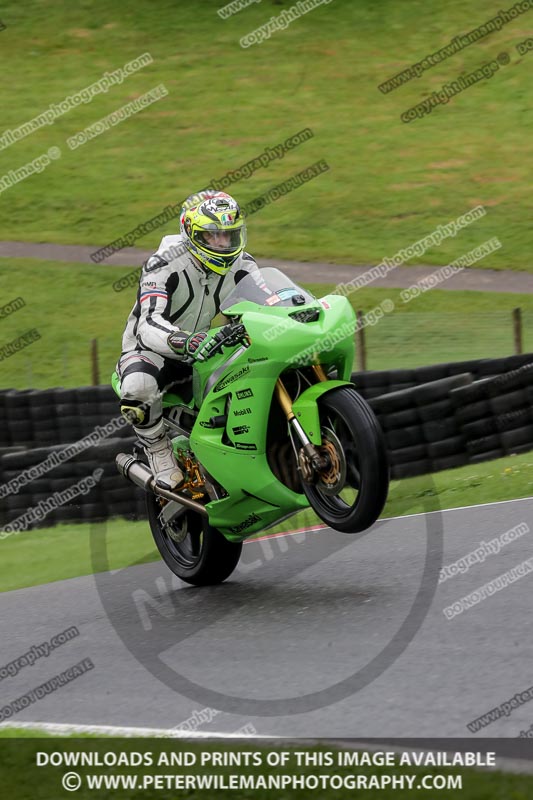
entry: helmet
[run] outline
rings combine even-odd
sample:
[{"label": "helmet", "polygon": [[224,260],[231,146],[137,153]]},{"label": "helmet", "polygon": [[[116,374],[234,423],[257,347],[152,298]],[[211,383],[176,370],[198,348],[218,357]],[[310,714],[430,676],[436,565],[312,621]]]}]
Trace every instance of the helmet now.
[{"label": "helmet", "polygon": [[[243,251],[246,243],[246,225],[238,204],[230,195],[221,196],[217,195],[202,201],[199,205],[185,211],[183,219],[183,234],[185,245],[191,254],[200,261],[202,265],[218,274],[223,275],[228,272],[231,266]],[[219,234],[213,242],[213,234]],[[222,235],[224,235],[224,241],[220,241]]]},{"label": "helmet", "polygon": [[203,201],[214,197],[218,197],[227,199],[231,199],[230,195],[224,192],[209,188],[200,191],[189,196],[183,203],[180,215],[180,233],[184,233],[183,228],[183,224],[186,211],[191,208],[198,205]]}]

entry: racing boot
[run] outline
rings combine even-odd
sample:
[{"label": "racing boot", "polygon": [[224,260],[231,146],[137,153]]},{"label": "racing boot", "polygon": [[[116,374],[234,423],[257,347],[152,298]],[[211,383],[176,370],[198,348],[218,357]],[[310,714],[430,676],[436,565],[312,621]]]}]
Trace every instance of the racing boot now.
[{"label": "racing boot", "polygon": [[184,482],[184,475],[178,463],[166,431],[162,418],[157,424],[149,428],[134,428],[144,448],[156,484],[161,488],[172,491]]}]

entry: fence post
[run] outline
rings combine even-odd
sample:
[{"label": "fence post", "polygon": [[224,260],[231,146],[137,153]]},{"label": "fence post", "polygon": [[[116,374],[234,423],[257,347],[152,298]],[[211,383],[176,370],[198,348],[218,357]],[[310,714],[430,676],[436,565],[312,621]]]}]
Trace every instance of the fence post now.
[{"label": "fence post", "polygon": [[94,386],[99,385],[100,381],[99,376],[98,351],[98,341],[96,338],[91,340],[91,357],[92,385]]},{"label": "fence post", "polygon": [[513,320],[514,342],[514,350],[515,354],[522,354],[523,350],[522,323],[522,319],[521,308],[517,307],[512,311]]},{"label": "fence post", "polygon": [[357,361],[358,371],[366,371],[366,351],[365,334],[363,322],[363,313],[361,310],[357,310],[356,315],[357,320],[356,343]]}]

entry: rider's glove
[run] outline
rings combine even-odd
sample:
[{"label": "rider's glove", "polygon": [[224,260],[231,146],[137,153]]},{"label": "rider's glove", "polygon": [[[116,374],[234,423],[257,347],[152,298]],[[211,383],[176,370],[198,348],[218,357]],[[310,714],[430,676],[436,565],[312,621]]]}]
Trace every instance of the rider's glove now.
[{"label": "rider's glove", "polygon": [[202,361],[208,357],[214,343],[213,338],[210,334],[204,331],[198,331],[194,333],[190,333],[183,331],[177,331],[170,334],[167,339],[168,345],[173,352],[185,359],[197,360]]}]

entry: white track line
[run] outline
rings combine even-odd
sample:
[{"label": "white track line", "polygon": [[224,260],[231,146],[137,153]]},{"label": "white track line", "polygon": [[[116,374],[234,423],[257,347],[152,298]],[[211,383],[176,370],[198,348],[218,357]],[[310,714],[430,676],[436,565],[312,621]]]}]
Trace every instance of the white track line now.
[{"label": "white track line", "polygon": [[414,514],[410,514],[391,517],[386,517],[382,518],[383,521],[400,519],[438,513],[452,512],[460,510],[467,510],[475,508],[480,508],[512,503],[529,501],[533,500],[533,496],[528,496],[523,498],[516,498],[507,500],[488,502],[490,503],[481,503],[458,507],[439,509],[435,509],[434,511],[424,512],[419,512]]},{"label": "white track line", "polygon": [[[533,495],[528,497],[482,503],[452,508],[436,509],[432,511],[401,515],[389,517],[382,517],[378,521],[383,522],[399,520],[432,514],[444,513],[470,509],[487,507],[504,504],[529,501],[533,500]],[[242,544],[252,544],[255,542],[274,538],[291,536],[304,532],[316,532],[330,528],[324,524],[319,524],[308,528],[301,528],[284,532],[280,532],[246,540]]]},{"label": "white track line", "polygon": [[184,731],[173,728],[123,727],[108,725],[97,725],[62,723],[32,722],[11,722],[0,723],[0,729],[15,729],[38,730],[59,735],[65,735],[79,733],[93,733],[105,735],[127,737],[141,737],[146,736],[185,739],[237,739],[244,740],[250,738],[259,738],[264,739],[277,737],[248,735],[240,733],[189,731]]}]

